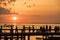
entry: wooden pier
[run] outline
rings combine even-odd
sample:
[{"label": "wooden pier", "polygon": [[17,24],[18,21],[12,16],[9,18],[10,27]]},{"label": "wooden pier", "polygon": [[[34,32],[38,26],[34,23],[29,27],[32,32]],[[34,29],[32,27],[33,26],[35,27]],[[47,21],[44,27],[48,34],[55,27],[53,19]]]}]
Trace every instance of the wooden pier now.
[{"label": "wooden pier", "polygon": [[[40,39],[47,40],[51,40],[51,37],[53,40],[54,36],[53,38],[53,35],[60,35],[60,27],[59,26],[55,26],[53,29],[52,26],[49,26],[47,25],[44,27],[35,28],[33,24],[32,27],[26,27],[24,24],[22,29],[18,29],[17,25],[15,29],[14,30],[13,25],[10,25],[10,29],[6,28],[8,29],[3,29],[3,26],[1,24],[0,29],[0,40],[3,40],[1,39],[6,40],[26,40],[26,35],[27,37],[28,35],[28,39],[27,40],[30,40],[30,36],[39,36],[39,35],[43,36],[43,38]],[[2,32],[6,30],[10,32]],[[38,39],[40,38],[35,38]],[[59,36],[58,39],[59,38],[60,38]],[[15,31],[15,32],[14,33],[14,31]],[[19,33],[19,31],[20,31],[20,32]],[[44,37],[45,36],[45,39]],[[56,38],[57,38],[57,37],[56,36]],[[55,40],[56,39],[54,39],[54,40]],[[59,39],[59,40],[60,40],[60,39]]]}]

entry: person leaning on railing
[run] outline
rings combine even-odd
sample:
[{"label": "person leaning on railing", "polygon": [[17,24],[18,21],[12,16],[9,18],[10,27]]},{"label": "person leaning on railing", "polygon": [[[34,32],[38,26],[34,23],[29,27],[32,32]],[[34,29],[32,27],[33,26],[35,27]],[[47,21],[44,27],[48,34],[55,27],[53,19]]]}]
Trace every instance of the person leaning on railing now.
[{"label": "person leaning on railing", "polygon": [[0,26],[0,35],[2,32],[2,26]]},{"label": "person leaning on railing", "polygon": [[57,26],[56,25],[54,29],[56,34],[57,33],[59,32],[59,27]]},{"label": "person leaning on railing", "polygon": [[51,33],[51,26],[49,26],[49,33]]},{"label": "person leaning on railing", "polygon": [[45,27],[40,27],[40,29],[41,33],[45,33],[46,30]]}]

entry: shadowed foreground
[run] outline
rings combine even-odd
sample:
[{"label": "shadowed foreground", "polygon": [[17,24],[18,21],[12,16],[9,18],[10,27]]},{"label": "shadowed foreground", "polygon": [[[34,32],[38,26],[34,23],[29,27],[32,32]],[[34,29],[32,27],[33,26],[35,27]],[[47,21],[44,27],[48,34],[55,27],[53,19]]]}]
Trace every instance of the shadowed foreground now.
[{"label": "shadowed foreground", "polygon": [[[43,27],[40,26],[39,28],[35,28],[33,24],[32,27],[28,26],[30,27],[26,27],[24,24],[23,27],[19,29],[16,25],[15,27],[16,27],[14,30],[14,25],[4,25],[6,26],[1,25],[0,28],[0,40],[3,40],[1,39],[6,40],[26,40],[26,35],[28,38],[27,40],[30,40],[30,36],[44,36],[41,38],[36,38],[36,40],[60,40],[60,26],[55,26],[53,29],[52,26],[50,26],[46,25],[45,27],[41,26]],[[8,28],[7,29],[7,27],[8,27]]]}]

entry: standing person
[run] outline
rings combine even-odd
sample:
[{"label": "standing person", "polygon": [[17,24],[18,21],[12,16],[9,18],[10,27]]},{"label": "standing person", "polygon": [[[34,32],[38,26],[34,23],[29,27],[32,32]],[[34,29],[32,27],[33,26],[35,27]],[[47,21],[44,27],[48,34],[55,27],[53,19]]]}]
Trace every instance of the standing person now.
[{"label": "standing person", "polygon": [[48,25],[46,25],[46,33],[48,33]]},{"label": "standing person", "polygon": [[49,33],[51,33],[51,26],[49,26]]},{"label": "standing person", "polygon": [[18,29],[16,25],[15,33],[18,33]]},{"label": "standing person", "polygon": [[0,26],[0,34],[2,34],[2,26]]}]

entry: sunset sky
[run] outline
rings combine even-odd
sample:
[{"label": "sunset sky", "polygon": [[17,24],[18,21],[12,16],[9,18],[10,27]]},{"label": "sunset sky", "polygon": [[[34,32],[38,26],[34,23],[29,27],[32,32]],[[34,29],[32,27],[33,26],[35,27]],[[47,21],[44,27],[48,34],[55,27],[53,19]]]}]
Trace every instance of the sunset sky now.
[{"label": "sunset sky", "polygon": [[[6,0],[4,1],[0,1],[0,23],[24,23],[22,24],[27,23],[36,23],[34,24],[39,23],[60,23],[60,0],[12,0],[14,1],[10,0]],[[14,17],[18,18],[15,20],[13,20],[13,16]],[[14,13],[15,13],[15,14],[14,15]]]}]

